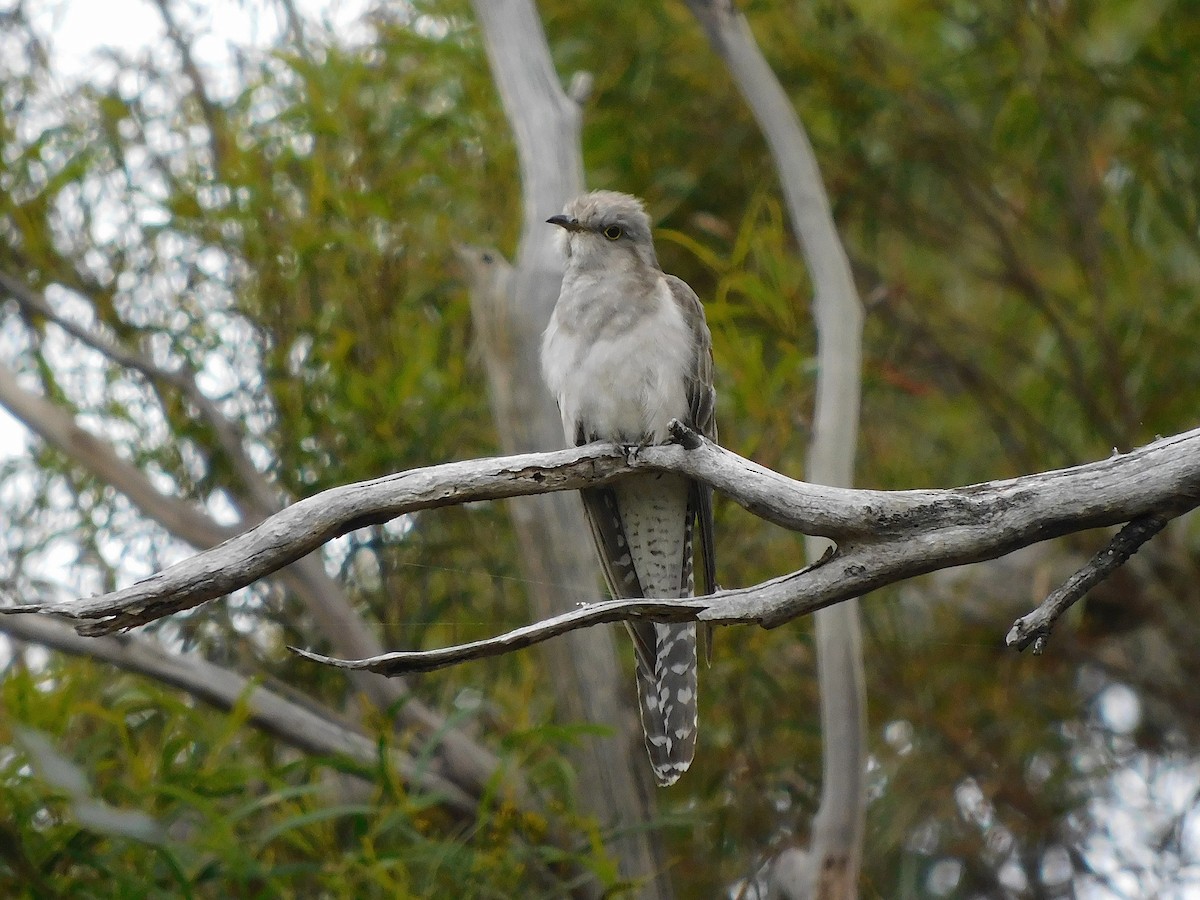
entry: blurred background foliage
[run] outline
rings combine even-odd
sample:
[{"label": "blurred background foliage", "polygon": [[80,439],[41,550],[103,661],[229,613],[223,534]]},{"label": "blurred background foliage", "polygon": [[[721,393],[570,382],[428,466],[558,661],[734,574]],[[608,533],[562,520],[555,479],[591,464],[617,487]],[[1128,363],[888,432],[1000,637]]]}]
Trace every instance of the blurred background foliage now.
[{"label": "blurred background foliage", "polygon": [[[521,215],[514,153],[467,2],[421,0],[374,7],[351,39],[282,3],[262,10],[288,23],[267,46],[238,45],[220,74],[192,56],[208,28],[201,5],[166,3],[172,30],[142,54],[111,53],[84,79],[61,76],[36,1],[0,12],[0,269],[43,291],[56,310],[173,365],[186,365],[245,431],[255,460],[285,496],[496,450],[455,242],[514,248]],[[858,484],[879,488],[949,486],[1088,461],[1197,425],[1200,328],[1200,20],[1185,2],[913,2],[909,0],[750,0],[745,13],[810,132],[868,310]],[[1105,539],[1092,533],[878,593],[864,603],[873,742],[864,897],[1155,896],[1200,880],[1199,705],[1200,538],[1194,516],[1177,523],[1087,601],[1038,659],[1002,649],[1008,624]],[[0,727],[0,893],[16,896],[537,896],[557,849],[511,838],[511,814],[498,801],[468,825],[447,817],[380,767],[354,804],[327,786],[343,763],[309,758],[165,688],[88,663],[16,648],[5,669]],[[814,379],[810,293],[761,136],[683,3],[594,5],[547,0],[538,3],[560,75],[594,74],[583,134],[589,184],[643,195],[656,221],[661,261],[705,298],[717,359],[721,442],[769,467],[801,478]],[[679,896],[713,896],[740,883],[816,809],[819,743],[809,625],[802,621],[770,632],[725,628],[705,679],[702,739],[694,771],[658,800]],[[391,647],[434,646],[484,636],[527,619],[514,542],[501,508],[475,506],[419,514],[338,540],[325,559]],[[242,488],[209,429],[179,401],[9,304],[0,307],[4,362],[178,495],[227,517]],[[147,574],[187,549],[61,455],[33,444],[0,471],[4,577],[17,593],[78,595]],[[569,811],[573,781],[560,752],[573,730],[552,725],[546,673],[524,652],[413,680],[414,691],[490,741]],[[270,676],[336,706],[347,702],[347,680],[286,654],[284,643],[325,649],[287,593],[261,586],[151,628],[170,648]],[[799,567],[800,540],[719,502],[720,581],[749,585]],[[87,824],[30,762],[17,726],[48,738],[102,802],[160,822],[154,840]],[[592,837],[579,859],[617,888],[600,830],[579,824]]]}]

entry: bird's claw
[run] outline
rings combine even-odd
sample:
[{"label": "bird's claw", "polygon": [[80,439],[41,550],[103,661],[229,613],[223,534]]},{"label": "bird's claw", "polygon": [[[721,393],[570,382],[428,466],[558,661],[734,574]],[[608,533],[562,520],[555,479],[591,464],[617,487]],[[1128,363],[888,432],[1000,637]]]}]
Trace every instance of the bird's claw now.
[{"label": "bird's claw", "polygon": [[638,443],[624,445],[624,450],[628,464],[636,461],[641,451],[654,444],[653,437],[647,433]]}]

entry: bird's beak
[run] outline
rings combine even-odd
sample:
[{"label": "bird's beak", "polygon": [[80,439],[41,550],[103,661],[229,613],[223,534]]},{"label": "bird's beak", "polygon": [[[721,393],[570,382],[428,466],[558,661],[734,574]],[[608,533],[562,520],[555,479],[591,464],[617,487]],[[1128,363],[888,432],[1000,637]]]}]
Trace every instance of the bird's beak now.
[{"label": "bird's beak", "polygon": [[583,225],[575,218],[564,215],[555,215],[546,220],[547,223],[561,227],[570,232],[577,232],[585,230]]}]

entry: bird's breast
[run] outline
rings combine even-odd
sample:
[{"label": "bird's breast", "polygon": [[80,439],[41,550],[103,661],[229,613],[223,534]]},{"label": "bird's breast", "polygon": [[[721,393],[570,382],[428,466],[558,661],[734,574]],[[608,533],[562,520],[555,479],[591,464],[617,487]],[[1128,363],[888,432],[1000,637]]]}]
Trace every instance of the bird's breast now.
[{"label": "bird's breast", "polygon": [[687,387],[694,349],[684,317],[667,295],[659,302],[646,304],[641,315],[631,317],[619,327],[611,327],[613,319],[574,324],[556,308],[543,348],[543,365],[548,384],[557,397],[569,441],[581,430],[585,440],[612,440],[632,443],[648,438],[656,443],[667,439],[667,426],[672,418],[686,418],[689,409]]}]

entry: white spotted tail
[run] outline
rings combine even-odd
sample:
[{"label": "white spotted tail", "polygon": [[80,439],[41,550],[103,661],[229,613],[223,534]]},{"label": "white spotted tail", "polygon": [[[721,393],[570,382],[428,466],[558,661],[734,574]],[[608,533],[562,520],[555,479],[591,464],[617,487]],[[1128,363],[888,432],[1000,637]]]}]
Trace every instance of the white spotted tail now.
[{"label": "white spotted tail", "polygon": [[[604,547],[605,571],[613,596],[668,598],[691,596],[693,589],[692,526],[696,513],[693,503],[694,490],[688,480],[665,473],[624,478],[611,488],[591,489],[583,494],[598,546]],[[627,623],[634,641],[639,706],[646,746],[656,780],[661,787],[673,784],[688,768],[695,754],[697,731],[697,641],[695,624]]]}]

